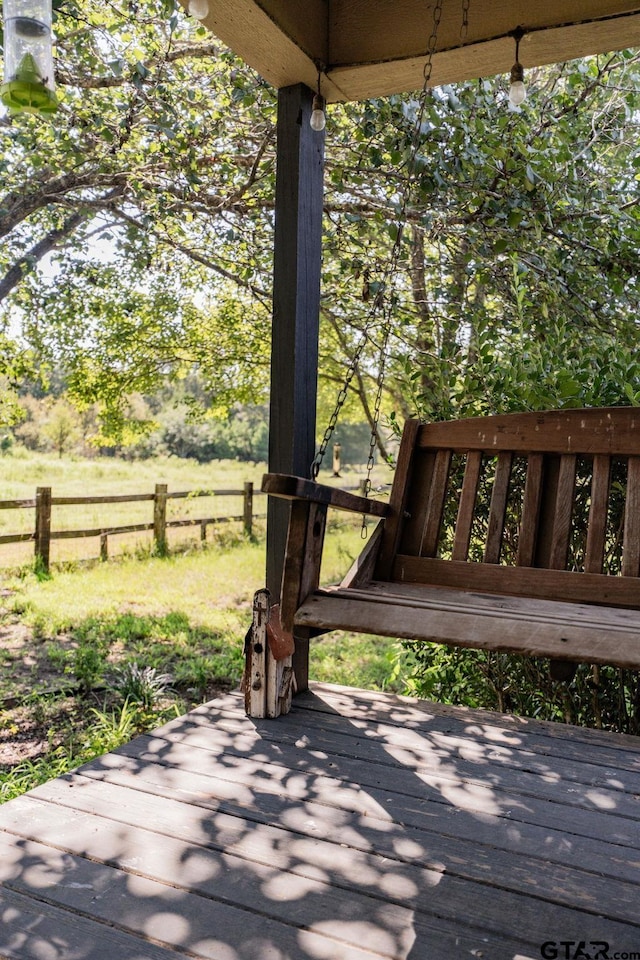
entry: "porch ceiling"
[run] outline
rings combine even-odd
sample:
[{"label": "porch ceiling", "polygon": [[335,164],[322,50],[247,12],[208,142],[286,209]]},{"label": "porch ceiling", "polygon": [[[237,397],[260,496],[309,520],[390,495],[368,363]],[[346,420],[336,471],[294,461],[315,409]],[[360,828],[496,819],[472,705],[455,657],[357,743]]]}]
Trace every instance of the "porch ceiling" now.
[{"label": "porch ceiling", "polygon": [[[322,91],[329,101],[364,99],[422,87],[425,54],[432,29],[434,1],[418,0],[214,0],[209,0],[209,13],[204,22],[209,29],[277,88],[301,82],[316,87],[318,63],[323,66]],[[513,31],[520,26],[525,32],[520,48],[520,61],[527,67],[640,45],[640,0],[470,0],[467,34],[462,36],[462,0],[444,0],[431,79],[437,84],[509,72],[514,59]]]}]

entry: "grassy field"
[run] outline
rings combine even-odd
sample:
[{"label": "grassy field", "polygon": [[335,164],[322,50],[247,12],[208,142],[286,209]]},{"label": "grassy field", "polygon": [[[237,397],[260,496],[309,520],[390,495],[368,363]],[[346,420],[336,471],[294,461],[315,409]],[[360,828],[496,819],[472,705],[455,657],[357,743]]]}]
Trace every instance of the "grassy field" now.
[{"label": "grassy field", "polygon": [[[53,496],[89,496],[121,494],[153,493],[156,483],[167,483],[169,491],[241,489],[246,481],[251,481],[258,491],[265,465],[222,460],[210,466],[173,458],[158,458],[147,461],[129,462],[113,458],[77,459],[61,459],[48,455],[20,451],[0,458],[0,500],[34,498],[36,486],[51,486]],[[137,503],[54,506],[52,513],[52,530],[87,529],[150,522],[153,517],[153,502],[146,501]],[[167,520],[221,516],[241,516],[243,508],[242,497],[211,497],[168,501]],[[51,555],[53,563],[96,557],[99,553],[98,538],[52,541]],[[0,534],[33,532],[35,511],[28,509],[0,511]],[[151,543],[150,532],[110,536],[109,549],[111,554],[149,550]],[[0,567],[21,565],[29,561],[33,552],[32,543],[0,545]],[[175,546],[186,538],[199,538],[199,527],[169,531],[169,543]],[[263,497],[256,495],[253,511],[263,514],[266,508]]]},{"label": "grassy field", "polygon": [[[261,535],[250,541],[238,529],[219,527],[205,546],[196,540],[166,558],[126,556],[106,562],[73,562],[54,567],[50,578],[37,577],[31,564],[0,574],[0,799],[6,799],[83,762],[225,690],[238,686],[242,672],[244,635],[250,623],[252,593],[264,583],[265,551]],[[312,642],[311,675],[315,679],[373,688],[401,689],[400,677],[389,683],[398,650],[393,640],[332,634]],[[66,495],[90,484],[93,492],[113,492],[114,483],[133,491],[158,479],[158,465],[108,463],[72,464],[73,476],[43,474]],[[343,574],[362,547],[359,520],[336,519],[330,524],[323,574],[326,583]],[[252,477],[245,464],[225,464],[218,470],[195,467],[193,475],[182,472],[184,465],[167,462],[176,472],[163,474],[167,482],[183,489],[202,484],[232,486]],[[6,458],[0,461],[3,479],[13,484],[8,494],[3,482],[1,498],[25,496],[33,479],[23,465],[22,476]],[[44,468],[47,459],[32,458],[31,465]],[[255,466],[253,476],[258,480],[263,468]]]},{"label": "grassy field", "polygon": [[[266,512],[265,498],[259,493],[261,478],[266,465],[233,461],[216,461],[208,465],[171,457],[132,462],[106,457],[66,459],[17,448],[0,459],[0,500],[34,498],[36,486],[50,486],[54,496],[95,496],[104,494],[153,493],[156,483],[167,483],[169,491],[242,489],[245,482],[253,482],[255,490],[254,513],[260,515]],[[138,503],[54,506],[52,513],[52,530],[91,529],[149,522],[153,519],[153,502],[146,501]],[[168,501],[167,520],[243,515],[243,497],[211,497]],[[99,556],[99,540],[95,538],[52,541],[51,558],[53,563],[92,558]],[[0,535],[32,532],[34,527],[34,509],[0,510]],[[109,537],[109,555],[149,551],[151,545],[151,533],[116,534]],[[0,544],[0,567],[16,567],[30,562],[33,552],[33,543]],[[199,527],[168,530],[169,545],[175,547],[187,540],[199,539]],[[363,469],[346,471],[340,480],[334,480],[328,472],[322,481],[349,487],[358,485],[365,475]],[[387,468],[381,467],[375,482],[388,482],[390,474]]]}]

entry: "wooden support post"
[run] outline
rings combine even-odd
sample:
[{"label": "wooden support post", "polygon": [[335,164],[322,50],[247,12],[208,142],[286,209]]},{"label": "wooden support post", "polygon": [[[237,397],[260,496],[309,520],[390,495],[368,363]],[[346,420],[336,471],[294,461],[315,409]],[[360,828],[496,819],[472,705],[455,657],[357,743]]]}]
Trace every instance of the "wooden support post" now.
[{"label": "wooden support post", "polygon": [[103,531],[100,535],[100,559],[103,563],[108,560],[108,534]]},{"label": "wooden support post", "polygon": [[[323,192],[324,134],[311,129],[309,122],[314,92],[302,84],[279,89],[278,96],[277,151],[270,414],[269,467],[271,472],[309,476],[315,445]],[[267,586],[275,601],[280,595],[290,506],[282,500],[269,498],[267,527]],[[304,682],[297,687],[304,690]]]},{"label": "wooden support post", "polygon": [[35,526],[35,555],[36,561],[45,572],[49,572],[50,564],[51,517],[51,506],[52,494],[51,487],[38,487],[36,491]]},{"label": "wooden support post", "polygon": [[207,524],[205,520],[200,523],[200,538],[202,543],[206,542],[207,536]]},{"label": "wooden support post", "polygon": [[267,683],[266,716],[270,718],[276,718],[289,712],[293,693],[293,680],[294,674],[291,655],[282,660],[276,660],[268,646],[267,651]]},{"label": "wooden support post", "polygon": [[162,556],[166,555],[167,550],[166,527],[167,497],[168,488],[166,484],[156,484],[154,498],[154,513],[153,524],[154,550],[157,555]]},{"label": "wooden support post", "polygon": [[245,533],[248,537],[252,537],[252,524],[253,502],[253,482],[244,482],[244,493],[243,514],[244,518],[243,523]]}]

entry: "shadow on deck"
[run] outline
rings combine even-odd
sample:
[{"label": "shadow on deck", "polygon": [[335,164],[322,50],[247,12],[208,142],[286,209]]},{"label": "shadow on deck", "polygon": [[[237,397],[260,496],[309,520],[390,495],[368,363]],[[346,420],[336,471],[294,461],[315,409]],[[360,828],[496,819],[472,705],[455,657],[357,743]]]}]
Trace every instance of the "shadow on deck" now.
[{"label": "shadow on deck", "polygon": [[345,688],[320,685],[295,701],[291,714],[276,721],[247,719],[239,693],[219,699],[80,769],[0,807],[0,957],[42,960],[175,960],[186,957],[220,960],[408,960],[570,958],[640,958],[640,739],[447,707]]}]

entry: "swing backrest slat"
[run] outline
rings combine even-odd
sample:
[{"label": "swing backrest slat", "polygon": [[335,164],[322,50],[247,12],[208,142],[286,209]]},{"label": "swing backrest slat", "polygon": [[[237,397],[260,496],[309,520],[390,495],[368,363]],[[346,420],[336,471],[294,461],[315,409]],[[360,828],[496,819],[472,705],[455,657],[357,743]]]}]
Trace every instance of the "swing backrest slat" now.
[{"label": "swing backrest slat", "polygon": [[390,506],[373,579],[488,590],[515,595],[640,607],[640,412],[631,407],[516,414],[431,424],[409,421],[403,436]]}]

